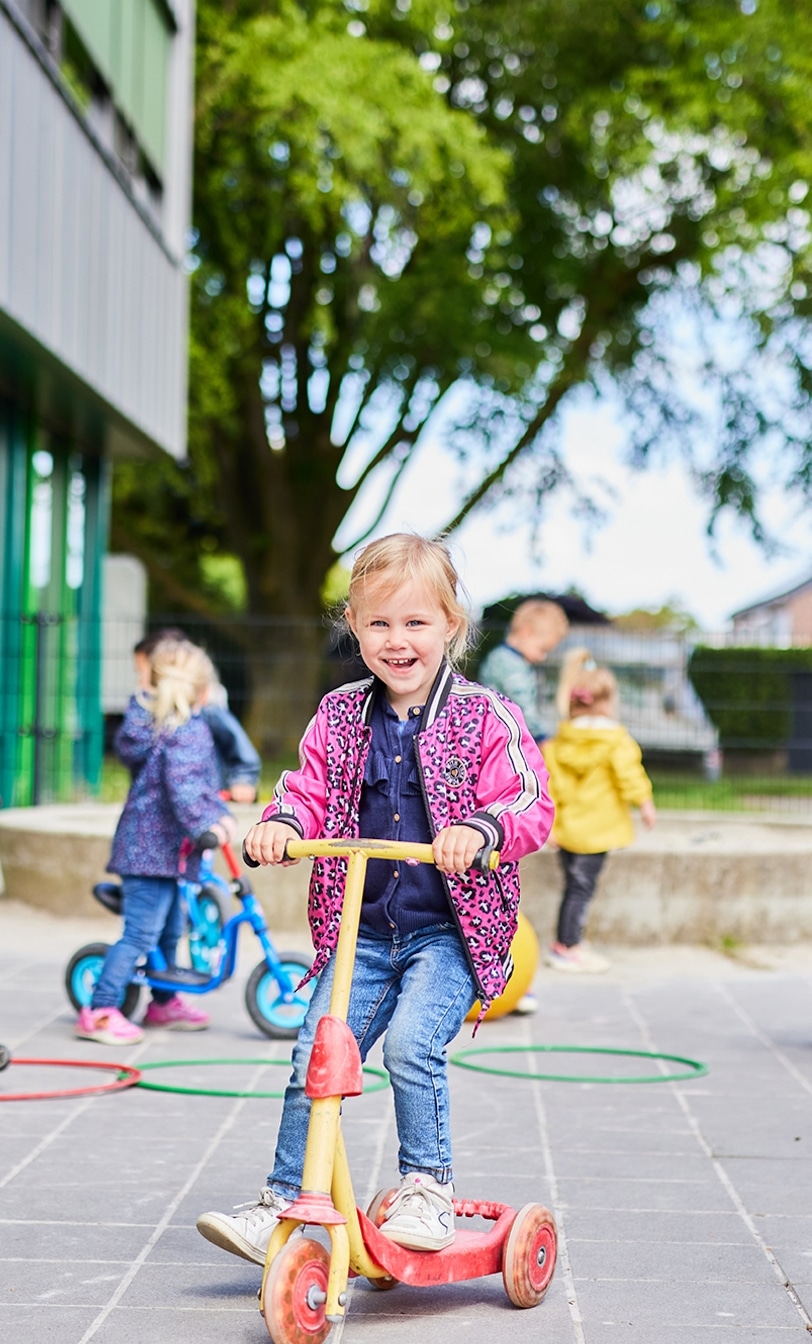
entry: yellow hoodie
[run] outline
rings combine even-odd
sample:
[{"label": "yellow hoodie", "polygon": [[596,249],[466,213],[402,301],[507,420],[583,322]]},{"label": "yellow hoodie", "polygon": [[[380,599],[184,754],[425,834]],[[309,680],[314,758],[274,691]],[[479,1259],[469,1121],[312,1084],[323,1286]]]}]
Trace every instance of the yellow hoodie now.
[{"label": "yellow hoodie", "polygon": [[600,853],[627,846],[633,841],[634,832],[630,807],[639,806],[653,796],[651,783],[643,767],[640,748],[625,728],[616,721],[602,716],[584,716],[560,723],[556,735],[540,744],[550,776],[550,792],[556,808],[552,837],[562,848],[575,853]]}]

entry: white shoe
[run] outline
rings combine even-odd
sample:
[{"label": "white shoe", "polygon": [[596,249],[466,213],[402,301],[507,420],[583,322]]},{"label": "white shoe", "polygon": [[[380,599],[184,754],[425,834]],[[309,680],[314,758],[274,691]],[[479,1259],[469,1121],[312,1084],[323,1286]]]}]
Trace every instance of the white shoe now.
[{"label": "white shoe", "polygon": [[538,1000],[535,994],[531,993],[527,993],[518,1000],[516,1005],[512,1010],[513,1015],[530,1015],[535,1014],[538,1010]]},{"label": "white shoe", "polygon": [[202,1236],[215,1245],[240,1257],[261,1265],[265,1263],[267,1248],[272,1233],[292,1201],[283,1199],[266,1186],[259,1192],[259,1201],[252,1205],[238,1205],[238,1209],[244,1208],[247,1212],[230,1215],[213,1212],[204,1213],[198,1218],[196,1226]]},{"label": "white shoe", "polygon": [[593,974],[605,972],[612,965],[608,959],[595,952],[585,943],[567,947],[556,942],[545,952],[545,962],[553,969],[567,973]]},{"label": "white shoe", "polygon": [[380,1229],[384,1236],[396,1243],[410,1249],[438,1251],[454,1242],[453,1183],[441,1184],[427,1173],[410,1173],[405,1176]]}]

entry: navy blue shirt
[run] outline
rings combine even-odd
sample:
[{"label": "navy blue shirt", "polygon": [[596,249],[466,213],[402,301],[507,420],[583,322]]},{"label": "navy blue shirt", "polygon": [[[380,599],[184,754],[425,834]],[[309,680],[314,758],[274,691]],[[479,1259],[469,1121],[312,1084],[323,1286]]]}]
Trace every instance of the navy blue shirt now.
[{"label": "navy blue shirt", "polygon": [[[365,770],[359,813],[360,836],[431,843],[433,837],[422,793],[415,753],[414,738],[420,723],[421,706],[411,707],[405,720],[400,719],[382,694],[377,695],[371,718],[372,737]],[[453,919],[441,875],[433,865],[397,863],[371,859],[367,868],[361,919],[362,928],[389,936],[408,934],[420,928],[442,922],[449,922]]]}]

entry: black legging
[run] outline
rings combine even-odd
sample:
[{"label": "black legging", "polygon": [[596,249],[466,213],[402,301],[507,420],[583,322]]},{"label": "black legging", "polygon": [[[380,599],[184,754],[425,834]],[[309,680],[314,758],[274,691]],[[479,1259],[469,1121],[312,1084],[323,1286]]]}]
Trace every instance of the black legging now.
[{"label": "black legging", "polygon": [[588,907],[594,893],[597,880],[606,857],[606,853],[583,854],[570,852],[562,848],[558,852],[565,879],[564,891],[558,915],[557,940],[562,946],[571,947],[579,944],[582,940]]}]

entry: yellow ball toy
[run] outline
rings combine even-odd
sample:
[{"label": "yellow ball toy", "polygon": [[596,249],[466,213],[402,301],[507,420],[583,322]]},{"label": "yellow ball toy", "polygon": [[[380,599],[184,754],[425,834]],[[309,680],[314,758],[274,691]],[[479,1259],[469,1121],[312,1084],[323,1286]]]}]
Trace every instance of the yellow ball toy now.
[{"label": "yellow ball toy", "polygon": [[[494,1000],[485,1016],[485,1021],[497,1018],[513,1011],[521,999],[529,990],[537,969],[539,960],[539,945],[537,936],[532,925],[525,915],[520,911],[518,915],[518,927],[511,946],[511,951],[514,963],[514,971],[502,995]],[[466,1021],[475,1021],[480,1011],[480,1004],[478,1000],[467,1017]]]}]

